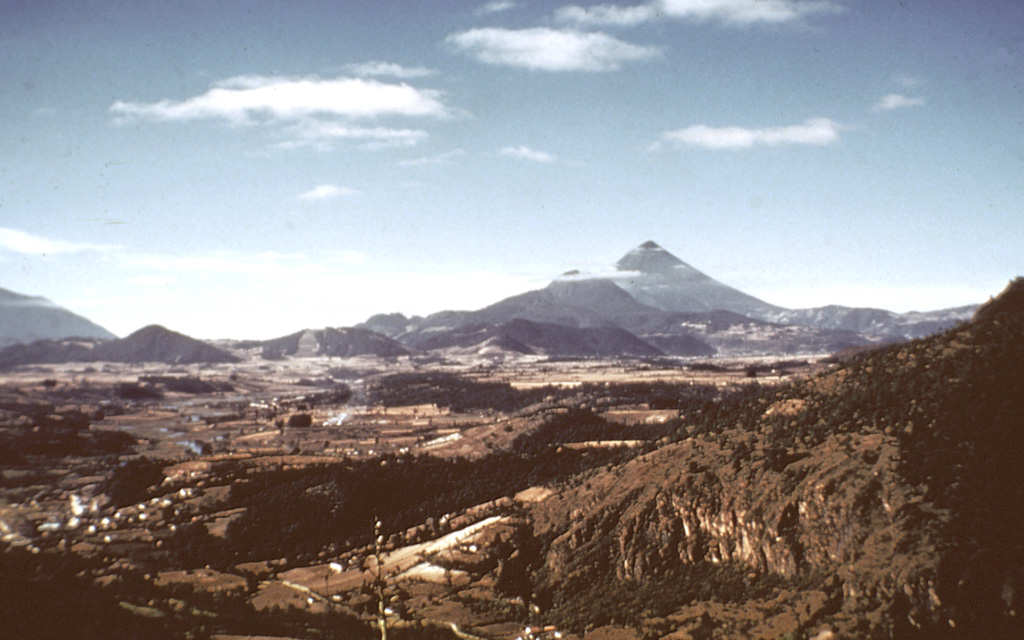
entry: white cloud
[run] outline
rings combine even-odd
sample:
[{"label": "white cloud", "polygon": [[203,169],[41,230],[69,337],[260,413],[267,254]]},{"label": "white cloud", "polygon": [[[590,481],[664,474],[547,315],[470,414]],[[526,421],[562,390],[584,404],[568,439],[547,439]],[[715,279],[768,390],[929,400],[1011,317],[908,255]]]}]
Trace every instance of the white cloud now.
[{"label": "white cloud", "polygon": [[555,160],[555,156],[547,152],[535,150],[525,146],[517,146],[513,147],[505,147],[500,149],[499,153],[504,156],[544,163],[549,163]]},{"label": "white cloud", "polygon": [[285,132],[291,139],[276,145],[281,148],[290,148],[313,147],[323,150],[332,149],[332,142],[340,140],[360,142],[364,148],[373,149],[391,147],[415,146],[429,137],[428,132],[417,129],[398,129],[386,127],[354,127],[340,121],[311,119],[302,120],[287,128]]},{"label": "white cloud", "polygon": [[316,77],[298,78],[276,78],[260,76],[238,76],[221,82],[205,93],[182,101],[165,100],[149,103],[116,101],[109,110],[121,119],[141,118],[162,121],[185,121],[205,119],[223,120],[237,124],[250,124],[260,118],[289,121],[317,115],[353,118],[369,118],[392,115],[414,117],[447,117],[450,111],[441,101],[441,91],[419,89],[403,83],[394,84],[361,78],[320,79]]},{"label": "white cloud", "polygon": [[543,27],[515,30],[499,28],[482,28],[449,35],[446,42],[488,64],[503,65],[552,72],[577,71],[609,71],[619,69],[622,63],[650,59],[660,54],[659,48],[630,44],[602,32],[586,33],[574,30],[559,30]]},{"label": "white cloud", "polygon": [[731,25],[774,24],[794,22],[811,15],[825,13],[834,13],[842,10],[841,6],[828,0],[652,0],[643,4],[625,7],[607,4],[585,7],[572,5],[561,8],[555,14],[555,20],[583,25],[631,26],[661,18],[668,18],[698,21],[716,21]]},{"label": "white cloud", "polygon": [[355,189],[328,184],[324,184],[316,187],[297,196],[298,199],[304,201],[319,201],[337,198],[343,196],[353,195],[357,193]]},{"label": "white cloud", "polygon": [[[827,118],[812,118],[799,125],[763,128],[721,127],[712,127],[702,124],[663,133],[662,141],[676,145],[696,146],[711,149],[742,149],[757,146],[774,146],[787,144],[806,145],[825,145],[833,143],[839,139],[840,124]],[[661,143],[656,143],[653,148],[659,148]]]},{"label": "white cloud", "polygon": [[439,154],[396,162],[400,166],[409,166],[432,165],[447,164],[458,158],[469,155],[464,149],[459,148]]},{"label": "white cloud", "polygon": [[582,7],[573,5],[560,8],[554,13],[554,19],[559,22],[566,22],[590,26],[632,26],[653,20],[659,16],[654,6],[649,4],[626,7],[614,5],[600,5],[588,7]]},{"label": "white cloud", "polygon": [[507,11],[517,7],[519,3],[509,0],[496,0],[487,3],[478,8],[476,12],[479,15],[488,15]]},{"label": "white cloud", "polygon": [[884,95],[873,107],[873,111],[888,111],[925,105],[926,101],[924,97],[913,97],[895,93]]},{"label": "white cloud", "polygon": [[421,67],[406,67],[399,64],[380,61],[368,61],[370,62],[349,65],[349,69],[355,74],[359,76],[385,76],[399,78],[415,78],[433,75],[437,72],[432,69]]},{"label": "white cloud", "polygon": [[87,251],[106,252],[116,251],[122,247],[115,245],[108,245],[84,243],[79,243],[47,238],[8,228],[0,228],[0,249],[16,253],[45,255],[75,253]]}]

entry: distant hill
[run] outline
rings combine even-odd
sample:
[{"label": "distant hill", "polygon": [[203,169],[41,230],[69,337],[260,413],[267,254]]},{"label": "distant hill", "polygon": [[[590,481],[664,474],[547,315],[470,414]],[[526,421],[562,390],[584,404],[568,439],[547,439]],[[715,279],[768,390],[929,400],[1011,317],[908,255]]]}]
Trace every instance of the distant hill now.
[{"label": "distant hill", "polygon": [[235,346],[245,349],[261,348],[264,357],[277,358],[284,356],[303,357],[323,356],[340,357],[353,357],[363,355],[374,355],[382,357],[395,357],[412,353],[409,348],[385,335],[363,328],[326,328],[314,330],[304,330],[278,338],[264,341],[248,341],[238,342]]},{"label": "distant hill", "polygon": [[44,298],[25,295],[0,288],[0,347],[17,343],[27,343],[45,339],[85,338],[106,339],[117,338],[114,334],[100,326]]},{"label": "distant hill", "polygon": [[91,360],[132,363],[159,362],[171,364],[213,363],[227,363],[240,361],[237,357],[226,351],[180,333],[175,332],[158,325],[148,325],[124,338],[98,344],[92,351]]},{"label": "distant hill", "polygon": [[364,322],[359,324],[358,328],[366,329],[392,338],[410,329],[412,325],[423,319],[417,315],[410,319],[401,313],[389,313],[387,314],[377,314],[371,317]]}]

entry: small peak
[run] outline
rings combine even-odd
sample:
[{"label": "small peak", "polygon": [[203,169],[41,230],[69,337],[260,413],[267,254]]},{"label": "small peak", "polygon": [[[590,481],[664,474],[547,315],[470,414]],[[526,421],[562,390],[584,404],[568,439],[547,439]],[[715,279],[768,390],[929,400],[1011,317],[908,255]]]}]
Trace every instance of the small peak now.
[{"label": "small peak", "polygon": [[663,250],[663,248],[655,242],[651,240],[648,240],[637,247],[638,249],[649,250]]}]

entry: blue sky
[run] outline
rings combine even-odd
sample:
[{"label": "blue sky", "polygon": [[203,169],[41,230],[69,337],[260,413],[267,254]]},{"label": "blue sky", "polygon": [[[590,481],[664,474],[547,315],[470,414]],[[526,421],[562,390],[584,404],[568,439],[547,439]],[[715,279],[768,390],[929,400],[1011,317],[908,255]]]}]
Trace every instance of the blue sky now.
[{"label": "blue sky", "polygon": [[49,298],[123,335],[152,322],[199,337],[273,337],[308,327],[352,325],[377,312],[428,313],[448,308],[475,308],[542,285],[566,270],[599,271],[648,238],[721,281],[777,304],[796,307],[837,304],[923,310],[983,301],[1024,270],[1024,6],[1015,2],[799,0],[659,0],[607,3],[541,2],[92,2],[0,1],[0,287]]}]

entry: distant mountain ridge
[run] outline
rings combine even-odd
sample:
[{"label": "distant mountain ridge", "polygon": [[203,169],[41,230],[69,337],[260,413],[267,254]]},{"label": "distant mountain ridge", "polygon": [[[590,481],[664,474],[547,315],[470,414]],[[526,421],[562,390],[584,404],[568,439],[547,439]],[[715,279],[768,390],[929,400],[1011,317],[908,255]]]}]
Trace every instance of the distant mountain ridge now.
[{"label": "distant mountain ridge", "polygon": [[84,338],[89,339],[113,339],[117,337],[113,333],[83,317],[73,313],[43,297],[31,296],[0,288],[0,347],[18,343],[29,343],[37,340],[46,339]]}]

